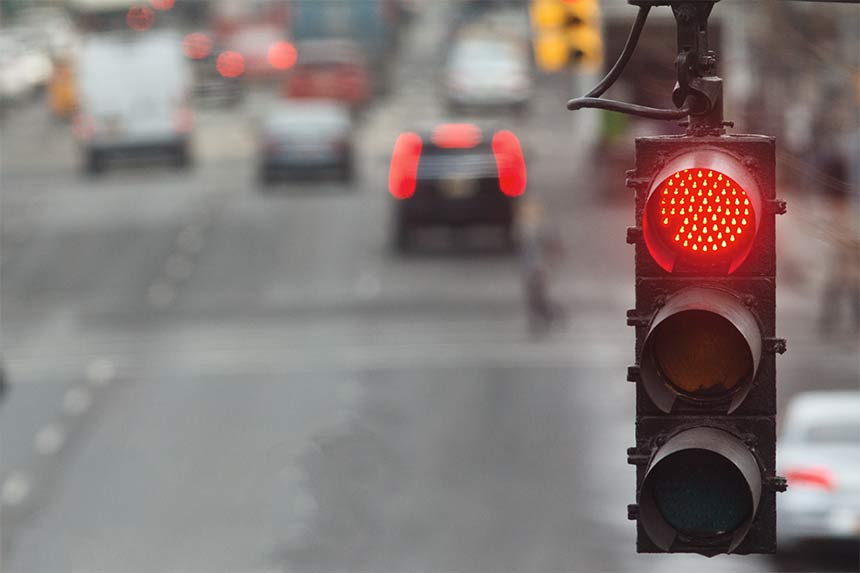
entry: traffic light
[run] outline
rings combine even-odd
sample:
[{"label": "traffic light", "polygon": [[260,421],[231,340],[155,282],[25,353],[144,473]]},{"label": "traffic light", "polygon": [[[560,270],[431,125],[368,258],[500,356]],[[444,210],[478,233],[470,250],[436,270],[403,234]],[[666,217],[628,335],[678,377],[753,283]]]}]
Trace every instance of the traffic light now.
[{"label": "traffic light", "polygon": [[597,70],[602,64],[602,41],[600,31],[600,12],[597,0],[532,0],[530,12],[534,34],[534,50],[536,62],[541,69],[550,72],[559,71],[568,66],[573,66],[590,71]]},{"label": "traffic light", "polygon": [[629,368],[628,379],[636,384],[636,445],[628,450],[628,460],[637,467],[637,503],[629,506],[629,517],[637,521],[637,549],[639,553],[690,552],[711,556],[720,553],[771,553],[775,551],[775,492],[785,489],[785,480],[775,475],[775,353],[784,351],[785,341],[775,337],[775,215],[786,209],[775,193],[775,143],[772,137],[752,135],[687,135],[637,138],[635,169],[628,173],[628,186],[636,193],[636,226],[628,229],[628,241],[635,244],[636,308],[628,312],[628,323],[636,328],[636,364]]}]

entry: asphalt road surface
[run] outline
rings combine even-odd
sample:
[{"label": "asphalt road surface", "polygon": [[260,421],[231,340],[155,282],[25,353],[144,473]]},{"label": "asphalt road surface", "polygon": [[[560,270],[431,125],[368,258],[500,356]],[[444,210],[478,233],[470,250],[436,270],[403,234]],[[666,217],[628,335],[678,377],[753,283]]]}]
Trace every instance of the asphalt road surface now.
[{"label": "asphalt road surface", "polygon": [[[633,333],[625,324],[625,310],[633,303],[632,252],[623,239],[633,211],[623,191],[608,201],[589,190],[588,114],[576,121],[563,111],[567,86],[543,81],[531,114],[508,120],[530,148],[530,189],[541,193],[564,237],[567,255],[554,283],[556,297],[567,307],[567,322],[545,338],[534,341],[526,330],[517,262],[481,234],[463,242],[432,234],[416,257],[395,257],[390,248],[385,159],[397,132],[415,117],[444,117],[420,46],[432,44],[444,20],[431,10],[416,23],[415,45],[401,53],[394,92],[362,117],[360,174],[352,185],[300,181],[265,193],[256,186],[249,116],[267,100],[265,92],[237,110],[203,112],[196,136],[196,165],[187,171],[153,165],[119,167],[96,179],[83,176],[67,126],[51,120],[38,100],[5,117],[2,132],[2,265],[3,361],[13,385],[0,411],[3,446],[0,480],[4,571],[625,571],[695,571],[850,570],[856,562],[819,555],[784,563],[764,557],[637,556],[626,506],[634,497],[634,473],[624,455],[633,438],[633,387],[623,380],[633,353]],[[788,234],[782,238],[801,273],[780,284],[779,333],[789,339],[789,352],[779,359],[780,404],[795,391],[815,387],[857,387],[858,359],[855,342],[821,342],[812,327],[817,311],[815,270],[806,268],[823,246]]]}]

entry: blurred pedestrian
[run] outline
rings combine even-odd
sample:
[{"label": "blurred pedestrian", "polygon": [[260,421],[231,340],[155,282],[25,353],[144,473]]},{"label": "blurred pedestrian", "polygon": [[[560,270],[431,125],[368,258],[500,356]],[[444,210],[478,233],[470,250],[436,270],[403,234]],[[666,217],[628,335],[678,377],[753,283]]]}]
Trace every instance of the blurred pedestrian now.
[{"label": "blurred pedestrian", "polygon": [[847,308],[853,333],[860,333],[860,238],[858,238],[857,207],[850,192],[850,186],[848,182],[848,167],[845,157],[836,146],[830,145],[822,151],[818,163],[821,188],[828,212],[828,230],[831,237],[831,253],[822,295],[819,325],[822,334],[832,336],[840,326],[840,317]]},{"label": "blurred pedestrian", "polygon": [[518,213],[517,224],[524,290],[529,329],[534,335],[544,334],[553,323],[564,317],[563,309],[551,299],[550,291],[551,274],[555,264],[560,260],[562,253],[560,237],[545,221],[543,205],[536,199],[530,197],[521,201]]}]

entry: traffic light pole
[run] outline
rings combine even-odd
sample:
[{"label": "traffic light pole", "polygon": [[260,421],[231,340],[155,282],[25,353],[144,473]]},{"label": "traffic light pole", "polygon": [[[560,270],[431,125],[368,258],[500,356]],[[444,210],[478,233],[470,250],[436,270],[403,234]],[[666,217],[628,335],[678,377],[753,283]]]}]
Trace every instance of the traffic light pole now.
[{"label": "traffic light pole", "polygon": [[[628,242],[635,245],[635,307],[628,312],[628,324],[636,328],[635,363],[628,370],[628,380],[636,384],[635,446],[628,450],[628,462],[636,466],[636,502],[628,507],[628,517],[637,523],[637,551],[641,553],[680,552],[711,556],[723,553],[773,553],[776,548],[776,493],[785,489],[785,481],[775,474],[776,354],[785,348],[775,331],[775,215],[785,210],[775,191],[775,139],[759,135],[726,135],[723,114],[723,80],[716,75],[717,56],[708,43],[708,18],[717,0],[627,0],[640,10],[621,55],[604,79],[584,97],[569,101],[568,109],[597,108],[664,120],[685,120],[685,135],[636,138],[635,169],[628,172],[627,186],[635,193],[635,226],[628,229]],[[618,79],[632,55],[651,7],[671,6],[677,25],[676,84],[671,97],[676,109],[651,108],[599,97]]]},{"label": "traffic light pole", "polygon": [[[628,0],[630,4],[638,6],[639,12],[621,55],[616,63],[604,79],[584,97],[570,100],[567,105],[569,110],[588,108],[604,109],[652,119],[675,120],[689,117],[688,135],[718,135],[724,132],[722,81],[715,73],[717,59],[715,52],[709,49],[707,25],[709,16],[717,0]],[[600,97],[618,78],[632,55],[651,8],[657,6],[671,6],[677,24],[678,54],[675,61],[677,82],[671,98],[677,109],[662,109],[605,99]]]}]

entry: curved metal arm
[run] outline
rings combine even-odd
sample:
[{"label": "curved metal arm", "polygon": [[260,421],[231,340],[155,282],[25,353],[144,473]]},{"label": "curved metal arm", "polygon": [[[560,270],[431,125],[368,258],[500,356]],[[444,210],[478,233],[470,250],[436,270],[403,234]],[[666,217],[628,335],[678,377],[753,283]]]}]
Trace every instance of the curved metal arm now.
[{"label": "curved metal arm", "polygon": [[686,106],[676,110],[655,108],[624,102],[593,97],[583,97],[570,100],[567,104],[567,109],[572,110],[576,110],[586,108],[595,108],[624,113],[631,115],[653,119],[664,120],[670,120],[681,119],[689,115],[691,111],[689,107]]},{"label": "curved metal arm", "polygon": [[650,6],[644,5],[639,8],[636,19],[631,29],[621,54],[607,75],[591,90],[584,97],[599,97],[612,86],[621,74],[632,56],[647,19],[650,10]]}]

